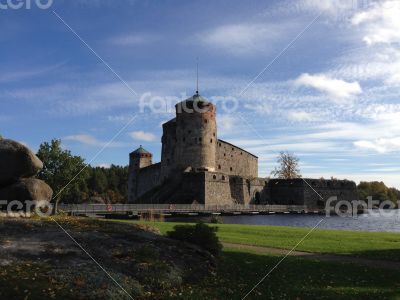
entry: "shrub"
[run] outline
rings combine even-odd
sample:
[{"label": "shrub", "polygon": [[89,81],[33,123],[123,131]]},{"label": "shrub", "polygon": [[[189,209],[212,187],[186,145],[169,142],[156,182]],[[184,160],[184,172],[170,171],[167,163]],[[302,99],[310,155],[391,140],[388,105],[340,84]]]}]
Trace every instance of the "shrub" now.
[{"label": "shrub", "polygon": [[173,231],[167,232],[167,236],[171,238],[192,243],[201,247],[213,254],[217,257],[222,249],[222,244],[220,243],[216,233],[219,229],[216,227],[211,227],[203,223],[199,223],[195,225],[179,225],[175,226]]},{"label": "shrub", "polygon": [[210,223],[215,224],[221,224],[223,223],[222,219],[218,216],[212,216],[210,220]]}]

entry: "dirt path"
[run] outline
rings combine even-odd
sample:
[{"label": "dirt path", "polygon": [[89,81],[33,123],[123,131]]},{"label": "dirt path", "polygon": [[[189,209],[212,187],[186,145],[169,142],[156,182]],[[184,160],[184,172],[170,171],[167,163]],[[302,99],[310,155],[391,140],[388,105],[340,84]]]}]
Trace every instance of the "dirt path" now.
[{"label": "dirt path", "polygon": [[[387,261],[381,260],[374,260],[363,258],[351,256],[329,254],[325,254],[308,252],[296,251],[292,251],[288,256],[300,257],[305,259],[309,259],[322,261],[342,263],[350,263],[373,268],[385,269],[400,270],[400,262]],[[224,242],[223,246],[227,248],[242,250],[249,250],[258,253],[265,253],[285,256],[290,250],[275,248],[259,246],[247,245],[231,243]]]}]

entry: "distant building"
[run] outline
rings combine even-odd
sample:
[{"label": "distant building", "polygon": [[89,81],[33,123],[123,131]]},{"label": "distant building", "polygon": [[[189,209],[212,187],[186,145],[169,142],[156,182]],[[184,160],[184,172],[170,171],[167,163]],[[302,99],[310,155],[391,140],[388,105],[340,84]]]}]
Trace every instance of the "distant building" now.
[{"label": "distant building", "polygon": [[[195,95],[175,105],[176,117],[163,124],[161,162],[153,164],[152,159],[152,154],[141,146],[130,154],[129,175],[128,186],[130,203],[153,203],[190,204],[195,203],[209,205],[256,204],[306,204],[310,206],[321,205],[319,197],[315,198],[307,192],[310,188],[306,185],[302,184],[303,180],[270,180],[258,177],[258,157],[248,151],[222,140],[218,139],[216,117],[216,109],[214,105],[196,93]],[[343,185],[336,186],[331,190],[332,194],[341,197],[356,193],[355,183],[346,181]],[[314,188],[327,190],[328,186],[318,183]],[[312,182],[321,182],[316,179]]]}]

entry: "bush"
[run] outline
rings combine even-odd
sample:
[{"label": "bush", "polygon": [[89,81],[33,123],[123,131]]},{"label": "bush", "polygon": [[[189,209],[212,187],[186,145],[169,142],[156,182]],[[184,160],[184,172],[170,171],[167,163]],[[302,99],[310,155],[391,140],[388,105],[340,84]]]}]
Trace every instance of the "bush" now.
[{"label": "bush", "polygon": [[218,237],[216,235],[217,230],[218,232],[218,227],[211,227],[203,223],[199,223],[195,225],[179,225],[175,226],[173,231],[167,232],[167,236],[171,238],[191,243],[200,246],[217,257],[222,249],[222,245],[219,241]]},{"label": "bush", "polygon": [[222,219],[218,216],[212,216],[210,220],[210,223],[215,224],[221,224],[223,223]]}]

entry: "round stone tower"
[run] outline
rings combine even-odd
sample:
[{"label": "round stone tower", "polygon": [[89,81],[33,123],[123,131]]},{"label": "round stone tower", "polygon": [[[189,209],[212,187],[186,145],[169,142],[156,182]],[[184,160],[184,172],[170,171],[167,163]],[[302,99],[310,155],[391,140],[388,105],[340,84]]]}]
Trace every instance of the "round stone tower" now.
[{"label": "round stone tower", "polygon": [[197,93],[195,95],[175,105],[176,111],[176,168],[179,170],[184,170],[191,166],[193,170],[199,171],[203,170],[214,171],[216,162],[217,127],[216,124],[216,107]]}]

